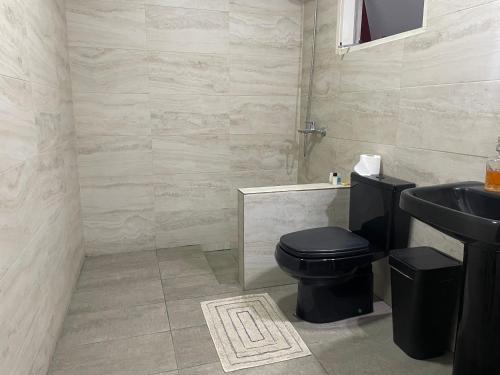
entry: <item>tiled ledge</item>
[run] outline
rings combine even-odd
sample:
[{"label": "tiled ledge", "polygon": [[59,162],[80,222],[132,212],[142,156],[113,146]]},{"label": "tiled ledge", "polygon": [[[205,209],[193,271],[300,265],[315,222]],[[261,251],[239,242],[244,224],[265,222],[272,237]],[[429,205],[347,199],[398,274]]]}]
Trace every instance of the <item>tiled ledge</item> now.
[{"label": "tiled ledge", "polygon": [[238,189],[241,193],[245,195],[250,194],[273,193],[279,192],[302,191],[316,190],[337,189],[345,189],[350,188],[350,185],[334,185],[327,183],[317,183],[313,184],[288,185],[278,186],[262,187],[246,188],[242,188]]}]

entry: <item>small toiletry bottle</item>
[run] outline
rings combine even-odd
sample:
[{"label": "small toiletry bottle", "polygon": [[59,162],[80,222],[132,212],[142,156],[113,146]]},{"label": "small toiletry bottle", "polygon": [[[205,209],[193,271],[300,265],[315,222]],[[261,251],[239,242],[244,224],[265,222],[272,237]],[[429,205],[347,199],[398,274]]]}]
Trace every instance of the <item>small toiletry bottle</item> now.
[{"label": "small toiletry bottle", "polygon": [[334,173],[332,172],[330,172],[329,177],[329,182],[330,184],[334,184],[335,180],[334,182]]},{"label": "small toiletry bottle", "polygon": [[500,193],[500,136],[498,142],[496,149],[498,154],[487,162],[486,171],[486,175],[485,188],[487,191],[498,192]]}]

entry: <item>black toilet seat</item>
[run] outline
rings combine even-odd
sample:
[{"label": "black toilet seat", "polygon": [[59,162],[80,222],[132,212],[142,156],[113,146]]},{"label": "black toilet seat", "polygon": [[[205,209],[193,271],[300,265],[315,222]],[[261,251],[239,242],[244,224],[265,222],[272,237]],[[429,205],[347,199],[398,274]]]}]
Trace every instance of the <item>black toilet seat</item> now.
[{"label": "black toilet seat", "polygon": [[364,238],[355,234],[350,231],[340,227],[322,227],[295,232],[287,234],[281,237],[279,245],[282,250],[295,257],[305,259],[336,259],[344,257],[352,257],[366,254],[370,252],[370,243]]}]

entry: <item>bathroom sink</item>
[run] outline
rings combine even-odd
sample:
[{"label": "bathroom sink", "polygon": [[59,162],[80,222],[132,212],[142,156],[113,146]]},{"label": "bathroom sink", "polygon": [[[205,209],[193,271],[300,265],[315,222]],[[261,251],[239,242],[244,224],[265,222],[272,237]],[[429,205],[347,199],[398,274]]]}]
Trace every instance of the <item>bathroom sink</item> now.
[{"label": "bathroom sink", "polygon": [[449,184],[414,188],[403,191],[400,202],[400,207],[414,217],[439,230],[465,243],[479,242],[493,244],[500,244],[500,194],[484,191],[484,184],[477,182],[461,182]]}]

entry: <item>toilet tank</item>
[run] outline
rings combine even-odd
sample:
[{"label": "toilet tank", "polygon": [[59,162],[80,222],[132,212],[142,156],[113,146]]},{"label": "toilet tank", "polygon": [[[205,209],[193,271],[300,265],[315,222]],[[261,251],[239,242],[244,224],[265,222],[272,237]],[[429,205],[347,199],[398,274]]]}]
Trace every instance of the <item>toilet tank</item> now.
[{"label": "toilet tank", "polygon": [[401,192],[406,189],[415,187],[414,183],[387,176],[362,176],[354,172],[351,175],[351,182],[349,224],[349,230],[367,239],[375,251],[382,251],[386,252],[392,249],[404,248],[408,246],[410,215],[400,209],[399,204]]}]

